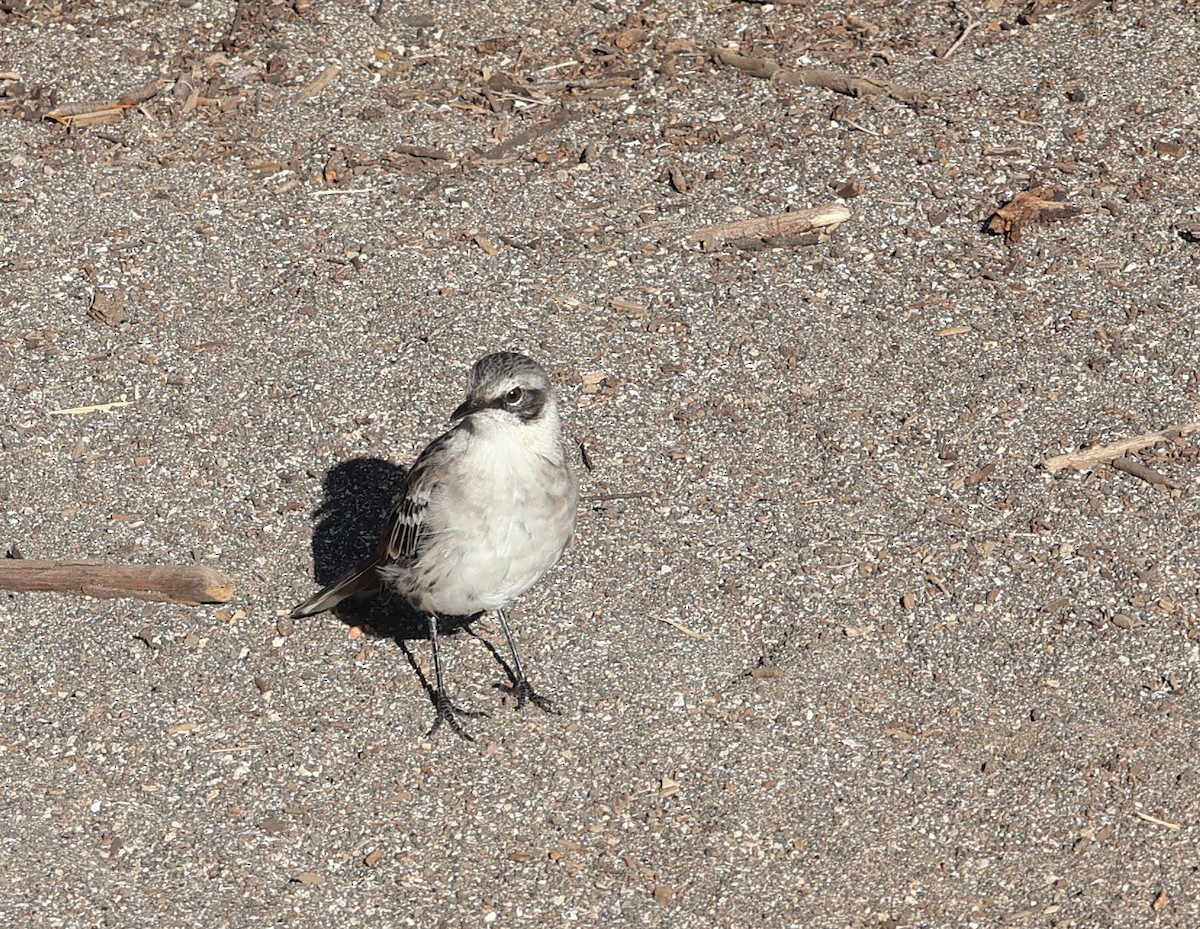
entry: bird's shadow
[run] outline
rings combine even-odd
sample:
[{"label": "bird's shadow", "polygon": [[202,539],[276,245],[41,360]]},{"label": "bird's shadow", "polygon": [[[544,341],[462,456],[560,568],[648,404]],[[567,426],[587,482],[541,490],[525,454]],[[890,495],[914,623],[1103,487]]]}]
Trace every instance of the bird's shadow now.
[{"label": "bird's shadow", "polygon": [[402,489],[408,469],[379,458],[355,458],[338,464],[327,472],[323,484],[323,501],[313,515],[316,521],[312,541],[315,581],[322,586],[331,583],[358,562],[372,554],[392,506]]},{"label": "bird's shadow", "polygon": [[[374,552],[391,510],[403,486],[408,469],[382,459],[366,457],[346,460],[328,471],[323,483],[323,501],[314,514],[315,522],[312,543],[315,580],[321,586],[327,585]],[[428,618],[400,597],[393,597],[386,605],[377,597],[344,600],[331,611],[346,625],[361,627],[369,636],[394,639],[432,701],[436,693],[407,642],[414,639],[429,640]],[[515,671],[493,645],[469,627],[474,617],[439,617],[439,636],[464,630],[484,643],[512,683],[516,682]]]}]

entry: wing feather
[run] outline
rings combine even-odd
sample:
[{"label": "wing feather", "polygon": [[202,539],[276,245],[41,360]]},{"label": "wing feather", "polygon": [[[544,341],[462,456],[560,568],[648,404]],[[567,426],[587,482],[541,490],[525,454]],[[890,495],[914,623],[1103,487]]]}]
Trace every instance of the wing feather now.
[{"label": "wing feather", "polygon": [[437,464],[453,434],[454,430],[431,442],[411,467],[382,532],[376,556],[379,565],[391,564],[411,559],[419,553],[423,539],[427,533],[425,518],[429,502],[440,482]]},{"label": "wing feather", "polygon": [[394,592],[388,583],[382,583],[380,569],[411,560],[418,556],[430,530],[426,517],[429,504],[441,481],[441,468],[453,442],[459,439],[455,434],[460,426],[435,439],[421,454],[409,470],[387,520],[374,555],[360,563],[293,610],[291,614],[294,618],[315,614],[333,608],[344,599],[378,593],[384,603],[389,601]]}]

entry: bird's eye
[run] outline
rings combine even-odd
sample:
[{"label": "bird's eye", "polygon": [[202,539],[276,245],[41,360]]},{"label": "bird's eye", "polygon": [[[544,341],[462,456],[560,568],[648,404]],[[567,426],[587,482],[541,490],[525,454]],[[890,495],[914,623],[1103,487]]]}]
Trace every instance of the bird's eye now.
[{"label": "bird's eye", "polygon": [[522,391],[520,387],[513,387],[507,394],[505,398],[506,405],[510,406],[514,406],[518,404],[522,397]]}]

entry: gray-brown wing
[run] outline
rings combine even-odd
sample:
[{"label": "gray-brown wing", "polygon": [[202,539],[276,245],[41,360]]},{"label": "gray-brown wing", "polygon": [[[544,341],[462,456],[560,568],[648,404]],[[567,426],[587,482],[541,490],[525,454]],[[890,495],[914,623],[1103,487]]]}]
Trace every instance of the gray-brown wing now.
[{"label": "gray-brown wing", "polygon": [[447,433],[430,443],[410,468],[381,536],[376,556],[379,565],[400,562],[411,558],[419,552],[424,529],[426,511],[431,498],[440,481],[438,462],[446,453],[451,433]]}]

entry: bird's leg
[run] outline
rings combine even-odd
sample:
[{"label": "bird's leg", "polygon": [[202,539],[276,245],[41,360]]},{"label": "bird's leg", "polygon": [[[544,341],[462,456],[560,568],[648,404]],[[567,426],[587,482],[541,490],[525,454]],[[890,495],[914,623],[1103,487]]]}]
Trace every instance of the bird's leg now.
[{"label": "bird's leg", "polygon": [[435,683],[434,701],[436,709],[436,718],[426,737],[433,737],[444,721],[458,735],[465,740],[474,741],[455,717],[457,715],[472,718],[476,718],[488,715],[480,711],[467,711],[453,705],[445,689],[438,633],[438,615],[430,612],[428,616],[430,638],[433,656]]},{"label": "bird's leg", "polygon": [[513,658],[514,670],[513,693],[516,697],[518,710],[528,701],[547,713],[558,713],[551,700],[536,693],[528,682],[517,649],[514,637],[511,633],[504,610],[497,610],[499,621],[508,643]]}]

